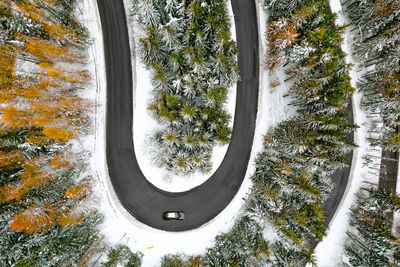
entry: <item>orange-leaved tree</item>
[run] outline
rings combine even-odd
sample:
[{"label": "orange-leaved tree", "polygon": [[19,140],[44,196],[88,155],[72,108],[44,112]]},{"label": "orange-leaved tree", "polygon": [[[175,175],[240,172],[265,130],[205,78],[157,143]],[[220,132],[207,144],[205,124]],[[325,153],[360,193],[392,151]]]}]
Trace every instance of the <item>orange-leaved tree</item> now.
[{"label": "orange-leaved tree", "polygon": [[56,221],[58,217],[58,213],[53,206],[46,204],[39,206],[34,204],[30,207],[22,210],[18,212],[11,218],[10,223],[10,229],[17,232],[22,232],[28,234],[42,233],[52,228],[56,225]]},{"label": "orange-leaved tree", "polygon": [[269,22],[267,26],[266,34],[268,42],[268,51],[266,61],[266,65],[269,70],[272,70],[284,62],[284,58],[281,53],[285,49],[292,46],[299,41],[299,35],[296,30],[294,26],[289,23],[287,19],[283,18],[278,20]]},{"label": "orange-leaved tree", "polygon": [[64,197],[68,199],[79,199],[84,197],[91,191],[91,187],[89,183],[85,183],[78,185],[74,185],[72,186],[65,192]]}]

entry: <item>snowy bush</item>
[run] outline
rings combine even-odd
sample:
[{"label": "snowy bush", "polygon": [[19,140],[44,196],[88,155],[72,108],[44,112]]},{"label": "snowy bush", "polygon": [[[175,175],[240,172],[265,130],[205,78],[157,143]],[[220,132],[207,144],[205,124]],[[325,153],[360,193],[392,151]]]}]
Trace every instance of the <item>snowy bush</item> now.
[{"label": "snowy bush", "polygon": [[203,263],[207,266],[266,266],[270,263],[269,258],[270,254],[269,245],[264,239],[261,226],[254,220],[247,216],[244,216],[236,222],[231,231],[225,234],[218,235],[216,238],[216,242],[214,248],[208,249],[203,259]]}]

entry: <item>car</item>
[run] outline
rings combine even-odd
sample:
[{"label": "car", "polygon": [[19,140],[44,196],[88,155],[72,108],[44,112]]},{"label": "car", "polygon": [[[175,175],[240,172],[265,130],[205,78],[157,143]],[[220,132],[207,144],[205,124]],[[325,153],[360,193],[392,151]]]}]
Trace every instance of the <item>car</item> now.
[{"label": "car", "polygon": [[164,220],[183,220],[185,217],[185,215],[183,211],[165,211],[162,216]]}]

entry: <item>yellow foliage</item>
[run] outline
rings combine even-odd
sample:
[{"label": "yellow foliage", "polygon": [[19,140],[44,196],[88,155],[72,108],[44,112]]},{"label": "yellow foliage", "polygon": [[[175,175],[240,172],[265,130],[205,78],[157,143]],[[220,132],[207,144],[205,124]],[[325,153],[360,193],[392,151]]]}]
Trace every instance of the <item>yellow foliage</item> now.
[{"label": "yellow foliage", "polygon": [[29,16],[32,20],[39,21],[39,22],[45,19],[45,15],[43,11],[38,10],[35,6],[29,3],[21,2],[23,1],[19,2],[18,1],[14,3],[18,6],[22,13],[23,13]]},{"label": "yellow foliage", "polygon": [[65,142],[69,141],[70,139],[74,137],[74,133],[72,131],[65,129],[53,127],[46,127],[45,129],[44,127],[43,134],[45,135],[49,138],[53,140],[55,140]]},{"label": "yellow foliage", "polygon": [[66,214],[62,214],[59,219],[58,224],[63,227],[72,225],[76,225],[82,222],[83,222],[82,216],[80,215],[78,215],[73,212],[70,212]]},{"label": "yellow foliage", "polygon": [[54,180],[54,176],[49,173],[45,172],[42,167],[44,165],[47,163],[46,158],[41,158],[35,157],[31,159],[26,160],[21,163],[23,170],[19,177],[22,181],[16,186],[10,183],[0,187],[0,203],[2,203],[20,199],[22,197],[32,189],[41,187],[45,185]]},{"label": "yellow foliage", "polygon": [[16,48],[11,45],[7,45],[1,44],[0,47],[0,86],[1,84],[0,90],[5,90],[4,86],[6,85],[10,86],[13,82],[15,78],[14,69],[16,65],[16,55],[15,57]]},{"label": "yellow foliage", "polygon": [[64,197],[68,199],[77,199],[85,197],[91,191],[90,184],[88,183],[83,183],[85,184],[78,185],[74,185],[72,186],[65,192]]},{"label": "yellow foliage", "polygon": [[58,214],[56,210],[50,205],[44,205],[41,207],[37,207],[34,203],[32,206],[26,209],[20,211],[15,214],[11,219],[10,230],[18,232],[22,232],[27,234],[42,233],[52,228],[56,225],[56,221]]},{"label": "yellow foliage", "polygon": [[84,84],[90,82],[91,78],[88,71],[86,70],[84,70],[82,71],[70,73],[71,74],[67,76],[65,80],[70,82],[73,83],[80,83]]},{"label": "yellow foliage", "polygon": [[15,187],[10,183],[7,184],[0,187],[0,203],[6,203],[11,201],[20,199],[23,196],[28,192],[28,188],[25,187],[21,184]]},{"label": "yellow foliage", "polygon": [[69,157],[65,155],[56,155],[49,163],[49,165],[56,169],[60,169],[67,168],[69,169],[74,166],[73,165],[71,162]]},{"label": "yellow foliage", "polygon": [[60,67],[52,67],[48,66],[46,69],[44,68],[41,69],[45,70],[48,76],[54,79],[56,79],[71,83],[78,83],[85,84],[89,82],[90,82],[91,78],[87,70],[79,71],[68,71]]},{"label": "yellow foliage", "polygon": [[54,68],[48,68],[46,71],[47,75],[52,78],[61,80],[65,80],[66,79],[64,75],[64,71],[60,68],[56,68],[52,67]]},{"label": "yellow foliage", "polygon": [[53,60],[74,62],[76,59],[76,57],[69,53],[68,47],[47,41],[32,38],[28,38],[26,42],[25,47],[26,51],[33,55],[42,61],[49,61]]},{"label": "yellow foliage", "polygon": [[30,100],[34,99],[38,99],[42,97],[44,94],[45,93],[41,91],[35,86],[31,86],[33,87],[30,87],[22,89],[19,88],[14,91],[16,95]]},{"label": "yellow foliage", "polygon": [[12,45],[8,45],[2,44],[0,46],[0,72],[4,72],[4,71],[8,72],[12,72],[14,70],[16,63],[15,49]]},{"label": "yellow foliage", "polygon": [[59,119],[60,113],[54,111],[54,106],[55,104],[51,101],[41,100],[39,101],[31,102],[30,107],[31,112],[36,115],[32,122],[35,126],[42,127],[55,123]]},{"label": "yellow foliage", "polygon": [[[70,129],[70,133],[78,129],[82,126],[86,126],[88,118],[87,114],[92,106],[90,102],[79,97],[73,96],[74,97],[69,96],[64,92],[60,92],[58,95],[51,99],[46,99],[35,102],[31,102],[30,107],[31,112],[36,115],[32,122],[32,124],[39,127],[50,127],[62,129]],[[52,139],[56,141],[61,139]]]},{"label": "yellow foliage", "polygon": [[30,133],[24,142],[33,144],[37,146],[43,146],[48,144],[49,142],[48,138],[46,136],[34,134],[35,133]]},{"label": "yellow foliage", "polygon": [[21,180],[21,184],[27,188],[35,188],[40,187],[46,184],[50,181],[54,180],[54,177],[50,174],[44,172],[41,166],[45,164],[44,163],[43,159],[39,158],[34,158],[30,160],[25,162],[24,161],[23,167],[24,169],[20,176]]},{"label": "yellow foliage", "polygon": [[38,66],[44,71],[45,71],[50,68],[53,67],[54,64],[50,62],[46,61],[41,61],[43,62],[38,63]]},{"label": "yellow foliage", "polygon": [[23,154],[18,150],[14,150],[9,152],[4,152],[0,151],[0,168],[2,168],[8,166],[13,166],[16,164],[20,164],[20,163],[23,159]]},{"label": "yellow foliage", "polygon": [[50,118],[49,119],[48,114],[45,114],[41,116],[36,118],[32,121],[35,126],[43,127],[47,125],[49,125],[56,121],[54,118]]},{"label": "yellow foliage", "polygon": [[31,113],[25,110],[15,108],[15,106],[14,105],[10,105],[5,107],[1,109],[2,115],[0,118],[0,121],[7,126],[13,129],[18,129],[30,126],[30,124],[32,117]]},{"label": "yellow foliage", "polygon": [[48,23],[42,23],[42,26],[46,34],[51,38],[55,40],[70,40],[77,39],[76,33],[72,30],[62,25],[57,24],[53,23],[52,24]]},{"label": "yellow foliage", "polygon": [[[0,104],[6,104],[13,100],[14,100],[14,96],[11,94],[10,94],[9,90],[1,90],[0,88]],[[1,73],[0,75],[1,77]]]}]

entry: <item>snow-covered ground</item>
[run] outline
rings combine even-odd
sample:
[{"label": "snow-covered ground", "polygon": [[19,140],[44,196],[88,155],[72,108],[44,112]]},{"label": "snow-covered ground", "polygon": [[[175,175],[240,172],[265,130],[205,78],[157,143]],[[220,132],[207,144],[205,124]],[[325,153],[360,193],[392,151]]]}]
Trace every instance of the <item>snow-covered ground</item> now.
[{"label": "snow-covered ground", "polygon": [[[344,241],[346,238],[346,231],[349,226],[349,221],[350,209],[356,199],[356,194],[365,183],[379,184],[379,173],[381,149],[371,147],[366,139],[368,136],[368,131],[373,120],[379,122],[379,118],[375,118],[367,117],[367,115],[360,107],[361,93],[355,92],[352,98],[354,122],[361,127],[355,131],[355,142],[359,147],[354,150],[353,159],[347,188],[334,216],[331,221],[327,236],[318,245],[315,250],[315,254],[317,261],[317,265],[321,267],[339,266],[344,252]],[[353,60],[351,48],[352,40],[350,33],[349,27],[344,36],[344,42],[342,46],[343,51],[347,54],[345,62],[355,64],[350,72],[351,84],[355,89],[357,81],[365,70],[361,67]],[[343,25],[347,23],[341,11],[341,6],[339,0],[330,0],[331,8],[333,12],[338,12],[337,25]]]},{"label": "snow-covered ground", "polygon": [[263,9],[263,4],[259,1],[257,4],[259,40],[260,70],[260,91],[258,107],[261,117],[257,117],[257,129],[261,130],[260,136],[266,133],[268,129],[280,122],[288,119],[296,114],[296,107],[289,105],[292,100],[290,96],[285,96],[292,85],[292,82],[288,81],[284,82],[287,76],[284,72],[283,67],[277,68],[272,74],[265,70],[264,61],[267,45],[267,40],[265,35],[267,18],[266,12]]},{"label": "snow-covered ground", "polygon": [[[213,174],[220,165],[225,155],[229,145],[217,146],[213,149],[212,158],[213,168],[209,174],[204,174],[197,172],[189,176],[179,175],[169,172],[165,168],[159,167],[154,163],[149,149],[151,146],[150,137],[155,130],[163,127],[158,124],[153,118],[147,108],[151,102],[152,94],[151,76],[149,71],[141,61],[137,51],[138,41],[142,35],[142,31],[136,21],[135,22],[132,17],[128,17],[130,22],[128,24],[131,42],[131,47],[134,64],[133,70],[135,79],[133,83],[134,92],[133,96],[134,100],[134,123],[133,135],[136,155],[138,163],[143,173],[147,180],[157,187],[163,190],[173,192],[179,192],[186,191],[203,183]],[[236,99],[236,84],[229,89],[228,98],[226,107],[232,118],[229,126],[232,130]],[[228,5],[231,24],[231,36],[236,42],[235,26],[233,13],[230,5]],[[125,1],[127,7],[129,1]]]}]

